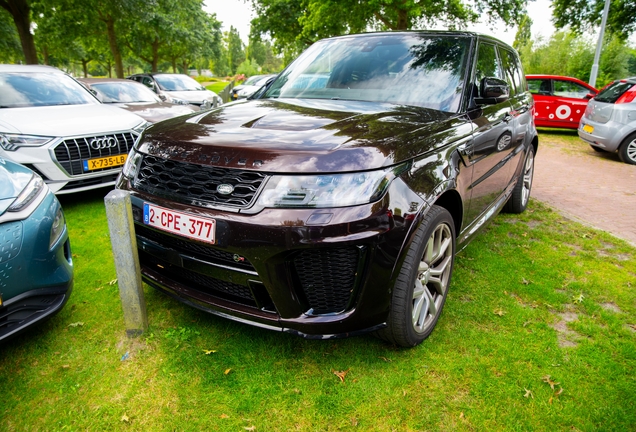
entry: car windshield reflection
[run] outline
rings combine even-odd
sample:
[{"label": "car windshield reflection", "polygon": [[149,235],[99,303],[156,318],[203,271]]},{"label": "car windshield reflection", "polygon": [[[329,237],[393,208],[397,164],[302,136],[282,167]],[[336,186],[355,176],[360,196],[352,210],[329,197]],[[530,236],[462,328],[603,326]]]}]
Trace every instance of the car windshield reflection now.
[{"label": "car windshield reflection", "polygon": [[83,87],[71,78],[62,74],[39,73],[0,73],[0,108],[14,108],[44,106],[75,105],[98,103]]},{"label": "car windshield reflection", "polygon": [[201,91],[206,89],[193,79],[185,75],[173,74],[166,74],[164,75],[154,75],[154,78],[157,82],[162,90],[167,91]]},{"label": "car windshield reflection", "polygon": [[402,35],[388,36],[384,35],[350,39],[346,37],[323,41],[315,44],[302,55],[276,80],[265,94],[265,98],[337,99],[379,102],[419,106],[453,113],[459,110],[467,57],[470,39],[459,36],[415,35]]},{"label": "car windshield reflection", "polygon": [[103,103],[123,103],[146,102],[160,102],[160,100],[154,93],[144,86],[133,83],[119,82],[116,83],[113,82],[109,83],[91,84],[91,88],[101,94]]}]

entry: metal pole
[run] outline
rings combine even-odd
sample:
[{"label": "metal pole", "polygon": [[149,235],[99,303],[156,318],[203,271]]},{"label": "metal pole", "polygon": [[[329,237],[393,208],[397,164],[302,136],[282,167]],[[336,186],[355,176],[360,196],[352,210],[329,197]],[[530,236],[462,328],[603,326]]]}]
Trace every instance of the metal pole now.
[{"label": "metal pole", "polygon": [[130,196],[128,192],[120,190],[113,190],[104,198],[112,248],[118,281],[120,295],[123,311],[127,337],[135,337],[141,335],[148,327],[146,308],[141,279],[140,267],[135,236]]},{"label": "metal pole", "polygon": [[596,49],[593,66],[592,66],[589,84],[593,87],[596,87],[596,80],[598,75],[600,55],[602,47],[604,35],[608,14],[609,12],[610,0],[606,0],[602,17],[601,27]]}]

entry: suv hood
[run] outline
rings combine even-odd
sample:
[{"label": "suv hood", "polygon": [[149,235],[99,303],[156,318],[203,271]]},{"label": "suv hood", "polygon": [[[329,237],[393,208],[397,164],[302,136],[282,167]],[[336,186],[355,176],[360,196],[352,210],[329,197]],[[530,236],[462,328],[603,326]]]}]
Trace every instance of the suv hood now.
[{"label": "suv hood", "polygon": [[373,169],[391,165],[424,153],[459,138],[457,128],[466,122],[463,117],[425,108],[376,103],[333,100],[266,99],[236,102],[215,110],[200,114],[168,120],[148,128],[139,142],[138,150],[147,154],[199,164],[282,173],[307,172],[341,172]]},{"label": "suv hood", "polygon": [[99,104],[87,104],[83,105],[53,106],[44,107],[12,108],[0,109],[0,132],[16,133],[54,137],[85,135],[95,135],[129,130],[141,123],[143,119],[136,115],[116,107]]}]

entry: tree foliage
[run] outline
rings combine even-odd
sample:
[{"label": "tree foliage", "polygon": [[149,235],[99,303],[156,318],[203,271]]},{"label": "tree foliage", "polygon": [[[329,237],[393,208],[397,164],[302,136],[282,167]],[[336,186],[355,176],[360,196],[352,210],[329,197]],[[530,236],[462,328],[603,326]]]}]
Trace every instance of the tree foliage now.
[{"label": "tree foliage", "polygon": [[[594,58],[595,45],[592,41],[579,36],[572,32],[559,31],[552,35],[549,40],[535,39],[518,48],[524,68],[525,74],[547,74],[571,76],[588,82]],[[636,50],[628,46],[618,36],[608,36],[605,41],[600,60],[597,84],[599,88],[613,80],[633,75],[636,71],[631,69],[631,62],[636,62]]]},{"label": "tree foliage", "polygon": [[[553,11],[554,23],[557,28],[563,28],[568,26],[575,32],[579,34],[589,29],[600,25],[605,4],[605,0],[553,0]],[[632,0],[611,0],[607,23],[607,28],[608,32],[613,34],[624,40],[636,30],[636,1]]]},{"label": "tree foliage", "polygon": [[274,39],[276,49],[286,54],[295,53],[322,38],[350,33],[362,32],[370,28],[378,30],[406,30],[444,22],[450,28],[461,28],[465,23],[476,22],[480,16],[490,17],[490,22],[500,18],[508,25],[517,24],[525,13],[526,0],[370,0],[366,1],[352,0],[251,0],[257,16],[252,22],[253,29],[263,34],[268,34]]}]

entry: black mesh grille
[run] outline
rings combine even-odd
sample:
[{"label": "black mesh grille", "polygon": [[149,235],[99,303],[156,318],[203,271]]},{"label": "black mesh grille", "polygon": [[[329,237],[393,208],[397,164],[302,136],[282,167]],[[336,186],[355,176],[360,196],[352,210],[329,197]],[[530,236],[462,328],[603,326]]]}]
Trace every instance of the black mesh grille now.
[{"label": "black mesh grille", "polygon": [[221,280],[179,267],[176,267],[161,261],[142,251],[139,252],[140,265],[152,268],[156,272],[167,278],[172,280],[179,284],[208,294],[227,299],[251,306],[257,306],[249,287]]},{"label": "black mesh grille", "polygon": [[351,297],[354,286],[359,255],[357,248],[343,248],[339,249],[326,249],[306,250],[295,257],[293,262],[296,273],[310,307],[316,314],[340,312],[346,309]]},{"label": "black mesh grille", "polygon": [[[89,159],[118,155],[123,154],[128,154],[136,139],[136,135],[130,132],[117,134],[67,139],[60,143],[55,149],[55,156],[58,162],[65,171],[70,175],[78,175],[86,173],[83,168],[83,161]],[[115,138],[116,145],[109,148],[96,150],[89,145],[94,139]],[[121,168],[121,166],[117,166],[91,170],[90,172],[96,172],[116,170]]]},{"label": "black mesh grille", "polygon": [[[266,176],[258,172],[221,168],[164,159],[146,155],[143,160],[134,185],[136,189],[170,198],[176,201],[188,203],[197,202],[206,202],[239,207],[247,207],[252,201]],[[231,193],[224,195],[217,192],[217,187],[222,184],[230,185],[234,188]]]},{"label": "black mesh grille", "polygon": [[189,240],[184,239],[160,232],[135,223],[135,229],[137,237],[145,238],[161,245],[165,247],[173,249],[180,253],[183,253],[197,257],[213,262],[219,262],[233,266],[249,270],[255,270],[250,262],[245,258],[241,257],[241,261],[235,260],[235,255],[204,244]]}]

